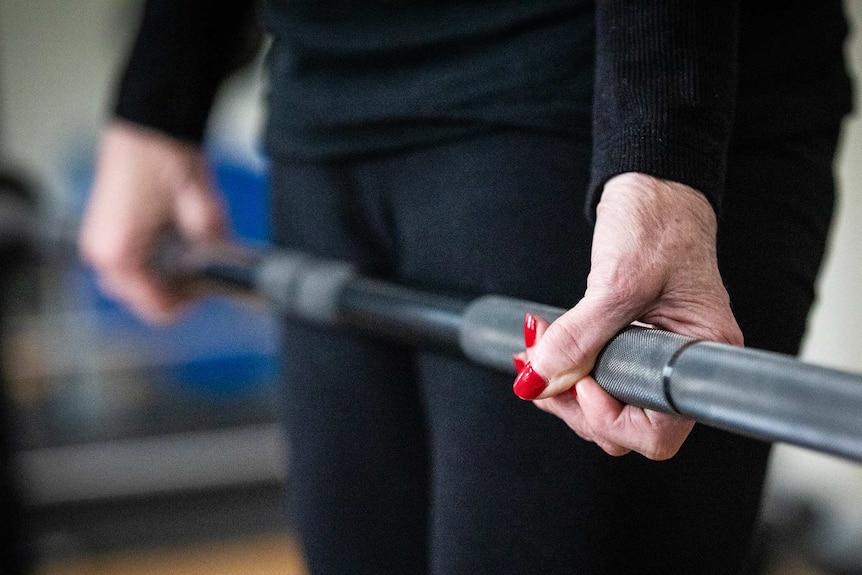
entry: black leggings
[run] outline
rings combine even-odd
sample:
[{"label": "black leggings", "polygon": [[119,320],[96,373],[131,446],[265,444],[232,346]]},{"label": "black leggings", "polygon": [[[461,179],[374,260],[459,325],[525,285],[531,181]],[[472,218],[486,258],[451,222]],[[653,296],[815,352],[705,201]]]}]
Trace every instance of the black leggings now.
[{"label": "black leggings", "polygon": [[[580,439],[560,421],[512,395],[512,377],[476,367],[458,358],[288,321],[285,326],[285,403],[289,455],[288,484],[290,513],[297,526],[311,571],[316,574],[506,574],[735,573],[741,569],[757,515],[769,445],[697,425],[676,458],[655,463],[635,454],[616,459]],[[591,229],[582,214],[590,151],[580,143],[563,137],[511,130],[414,151],[350,161],[317,163],[274,161],[272,185],[276,243],[323,256],[355,262],[365,274],[425,289],[472,295],[495,292],[570,308],[584,291],[589,262]],[[749,345],[795,353],[813,297],[813,283],[822,255],[832,202],[831,164],[834,136],[779,145],[766,142],[735,147],[721,232],[722,266]]]}]

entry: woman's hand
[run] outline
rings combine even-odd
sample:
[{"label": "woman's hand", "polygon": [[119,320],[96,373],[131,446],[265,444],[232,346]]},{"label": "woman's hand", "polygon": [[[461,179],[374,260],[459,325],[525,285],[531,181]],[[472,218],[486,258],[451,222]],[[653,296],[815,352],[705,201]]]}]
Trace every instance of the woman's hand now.
[{"label": "woman's hand", "polygon": [[622,174],[607,181],[597,210],[588,287],[581,302],[550,325],[539,318],[527,322],[525,333],[527,344],[535,342],[520,359],[528,362],[515,381],[514,392],[524,399],[535,399],[537,406],[560,417],[581,437],[594,442],[611,455],[622,455],[632,450],[657,460],[670,458],[678,451],[694,424],[685,418],[621,404],[599,387],[589,374],[602,347],[621,330],[636,320],[692,337],[742,346],[743,338],[730,309],[728,296],[719,274],[716,256],[716,222],[714,211],[703,195],[684,185],[639,174]]},{"label": "woman's hand", "polygon": [[159,323],[171,319],[182,305],[192,298],[192,294],[167,288],[150,267],[159,241],[169,230],[188,240],[212,241],[223,237],[227,228],[226,211],[213,187],[205,158],[197,146],[127,122],[116,121],[105,133],[100,147],[94,184],[79,237],[81,257],[97,271],[101,289],[123,303],[145,320]]}]

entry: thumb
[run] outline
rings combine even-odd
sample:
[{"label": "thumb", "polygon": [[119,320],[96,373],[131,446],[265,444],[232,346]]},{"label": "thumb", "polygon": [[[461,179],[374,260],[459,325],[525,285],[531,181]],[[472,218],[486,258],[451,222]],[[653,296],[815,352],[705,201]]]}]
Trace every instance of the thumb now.
[{"label": "thumb", "polygon": [[514,392],[523,399],[542,399],[557,395],[570,389],[592,370],[597,356],[606,343],[633,320],[630,310],[617,299],[591,293],[589,289],[583,299],[549,326],[543,335],[529,351],[529,363],[515,381]]}]

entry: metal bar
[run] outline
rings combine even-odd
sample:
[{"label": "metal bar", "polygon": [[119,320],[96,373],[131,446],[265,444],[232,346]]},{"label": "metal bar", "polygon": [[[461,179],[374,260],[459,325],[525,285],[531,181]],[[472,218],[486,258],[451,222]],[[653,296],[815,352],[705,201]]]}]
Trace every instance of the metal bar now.
[{"label": "metal bar", "polygon": [[[656,329],[630,328],[617,335],[600,354],[593,373],[598,383],[621,401],[646,408],[685,415],[704,424],[768,441],[786,442],[862,462],[862,376],[807,364],[789,356],[695,340]],[[224,283],[224,277],[252,278],[251,290],[284,314],[334,326],[358,329],[403,343],[444,348],[461,353],[474,362],[513,374],[511,355],[523,349],[522,324],[525,312],[540,314],[551,322],[565,310],[500,296],[485,296],[472,301],[427,293],[364,278],[344,264],[286,252],[257,252],[255,257],[219,259],[220,250],[207,247],[207,258],[190,258],[195,264],[178,271],[211,282]],[[251,266],[225,273],[232,266]]]},{"label": "metal bar", "polygon": [[379,281],[357,278],[346,284],[339,298],[338,313],[338,322],[353,327],[359,327],[376,334],[406,343],[456,351],[460,351],[459,338],[463,314],[467,307],[467,302],[453,298],[410,290]]}]

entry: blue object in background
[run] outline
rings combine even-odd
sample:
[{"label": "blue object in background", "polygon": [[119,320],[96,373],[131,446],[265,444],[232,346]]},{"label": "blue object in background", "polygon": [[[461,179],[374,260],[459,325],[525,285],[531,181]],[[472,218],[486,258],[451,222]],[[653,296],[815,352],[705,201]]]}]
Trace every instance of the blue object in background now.
[{"label": "blue object in background", "polygon": [[270,237],[268,194],[268,183],[262,171],[223,158],[214,160],[215,176],[217,184],[224,193],[234,232],[240,239],[255,242],[268,242]]}]

